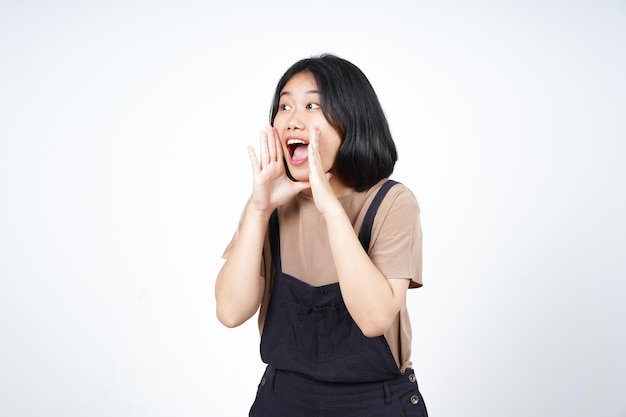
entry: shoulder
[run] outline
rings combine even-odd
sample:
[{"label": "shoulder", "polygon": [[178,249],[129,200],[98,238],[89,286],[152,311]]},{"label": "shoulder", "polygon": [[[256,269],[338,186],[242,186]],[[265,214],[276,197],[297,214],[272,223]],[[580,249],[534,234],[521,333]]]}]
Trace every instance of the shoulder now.
[{"label": "shoulder", "polygon": [[[374,219],[372,238],[375,240],[382,238],[394,240],[413,235],[419,232],[421,228],[420,223],[420,207],[417,199],[414,194],[408,187],[397,181],[389,190],[381,202]],[[377,189],[381,187],[376,185]]]},{"label": "shoulder", "polygon": [[418,201],[412,190],[402,183],[395,180],[395,183],[389,190],[381,204],[380,209],[383,213],[391,214],[394,212],[401,211],[405,212],[407,211],[419,214],[420,208]]},{"label": "shoulder", "polygon": [[414,194],[408,187],[401,183],[398,183],[391,187],[381,203],[374,220],[372,235],[374,242],[405,241],[413,241],[419,237],[421,233],[420,206]]},{"label": "shoulder", "polygon": [[368,253],[373,262],[386,278],[412,278],[411,287],[421,286],[421,259],[422,237],[420,219],[420,208],[414,193],[402,183],[398,183],[389,189],[381,203],[375,218],[371,236],[372,238]]}]

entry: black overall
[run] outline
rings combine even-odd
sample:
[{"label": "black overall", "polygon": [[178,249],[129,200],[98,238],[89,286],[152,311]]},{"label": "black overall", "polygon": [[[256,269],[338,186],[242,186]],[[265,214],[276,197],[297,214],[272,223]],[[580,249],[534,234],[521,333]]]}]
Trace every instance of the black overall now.
[{"label": "black overall", "polygon": [[[261,358],[268,366],[259,386],[256,398],[249,415],[253,417],[276,417],[413,416],[428,416],[412,369],[400,372],[384,336],[369,338],[364,336],[350,315],[343,301],[338,283],[314,287],[282,271],[278,219],[276,210],[270,220],[270,241],[275,273],[271,297],[261,339]],[[387,191],[396,183],[389,179],[377,193],[366,214],[359,236],[362,246],[368,251],[372,225],[378,208]]]}]

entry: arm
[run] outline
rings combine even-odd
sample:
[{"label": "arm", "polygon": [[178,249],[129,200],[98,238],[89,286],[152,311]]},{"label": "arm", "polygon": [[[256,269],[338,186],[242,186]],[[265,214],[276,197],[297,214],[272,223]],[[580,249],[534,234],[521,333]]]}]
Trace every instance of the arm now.
[{"label": "arm", "polygon": [[347,308],[355,322],[366,336],[373,337],[384,334],[391,324],[404,304],[410,279],[387,279],[376,267],[362,247],[343,208],[334,194],[327,177],[324,175],[318,149],[318,137],[312,135],[309,147],[310,182],[316,206],[325,219],[332,253],[336,268],[342,295]]},{"label": "arm", "polygon": [[347,216],[342,208],[341,212],[337,211],[325,213],[324,217],[326,221],[333,257],[339,279],[339,283],[344,301],[349,312],[361,330],[366,336],[371,337],[382,335],[389,328],[405,301],[410,279],[388,279],[378,270],[362,247]]},{"label": "arm", "polygon": [[216,307],[216,312],[218,320],[227,327],[235,327],[243,323],[253,316],[260,306],[264,288],[264,279],[260,274],[261,260],[265,236],[270,214],[257,211],[249,201],[246,207],[243,220],[237,238],[227,259],[219,272],[215,285]]},{"label": "arm", "polygon": [[251,147],[248,151],[253,171],[253,193],[247,204],[239,234],[226,261],[219,272],[215,285],[216,313],[219,321],[228,327],[235,327],[243,323],[253,316],[260,306],[265,285],[264,279],[260,274],[262,252],[269,219],[274,209],[290,199],[303,189],[308,187],[308,183],[295,183],[289,180],[285,172],[282,149],[275,131],[269,126],[261,133],[260,144],[260,163]]}]

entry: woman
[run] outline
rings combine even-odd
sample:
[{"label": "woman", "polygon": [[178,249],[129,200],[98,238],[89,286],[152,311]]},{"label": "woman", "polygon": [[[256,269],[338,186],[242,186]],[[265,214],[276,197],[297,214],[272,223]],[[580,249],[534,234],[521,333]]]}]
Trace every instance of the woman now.
[{"label": "woman", "polygon": [[215,288],[218,319],[228,327],[238,326],[259,312],[262,359],[267,365],[249,416],[426,416],[427,412],[416,382],[410,359],[411,328],[406,305],[407,288],[421,286],[421,233],[418,202],[408,188],[389,179],[397,159],[396,149],[378,99],[366,76],[352,63],[330,54],[299,60],[280,78],[273,100],[269,124],[260,136],[260,155],[248,147],[253,174],[253,190],[242,215],[237,232],[223,255],[226,260],[218,275]]}]

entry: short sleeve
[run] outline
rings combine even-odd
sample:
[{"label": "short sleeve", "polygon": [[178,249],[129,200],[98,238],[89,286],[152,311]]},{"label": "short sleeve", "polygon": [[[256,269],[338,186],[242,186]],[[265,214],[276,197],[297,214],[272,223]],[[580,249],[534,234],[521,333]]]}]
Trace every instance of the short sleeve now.
[{"label": "short sleeve", "polygon": [[410,288],[422,287],[422,234],[420,218],[420,208],[416,198],[410,190],[404,185],[400,184],[392,187],[380,206],[374,222],[369,254],[373,262],[386,278],[392,279],[397,278],[411,278]]}]

